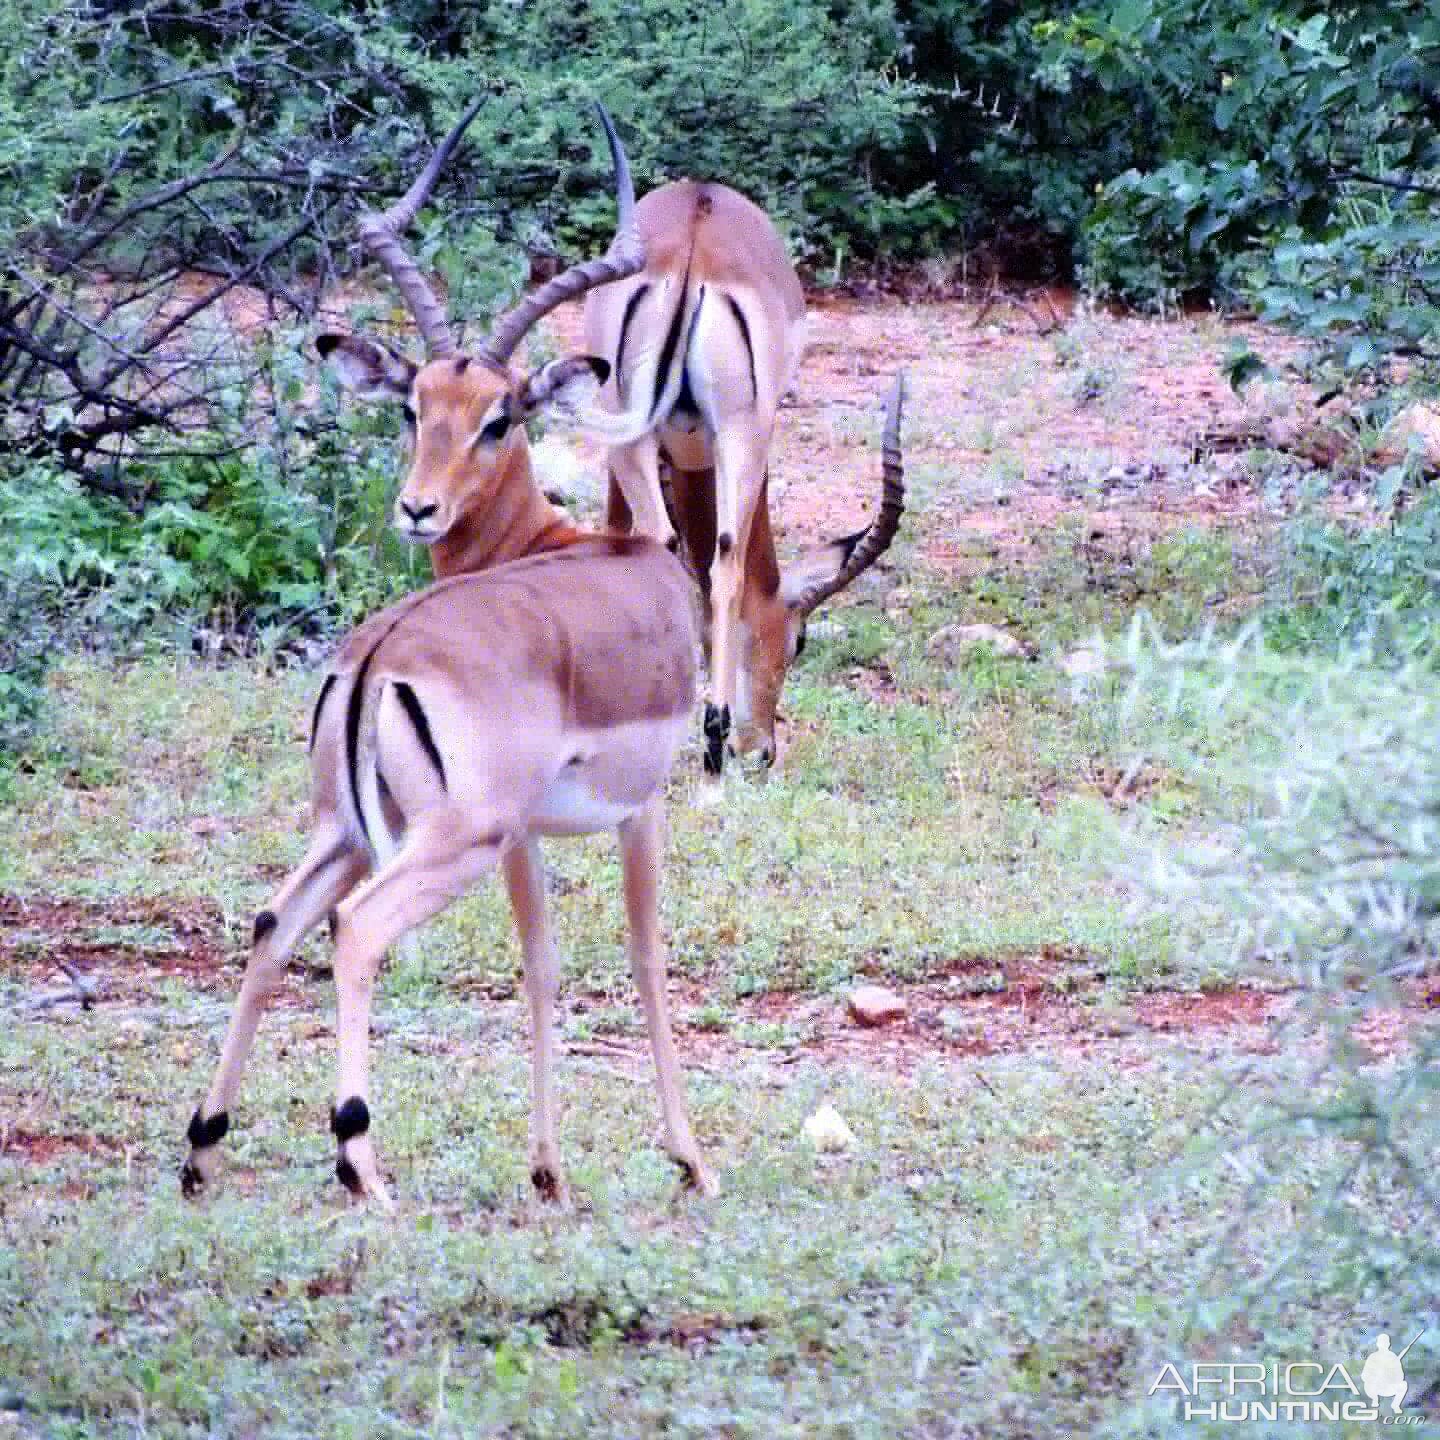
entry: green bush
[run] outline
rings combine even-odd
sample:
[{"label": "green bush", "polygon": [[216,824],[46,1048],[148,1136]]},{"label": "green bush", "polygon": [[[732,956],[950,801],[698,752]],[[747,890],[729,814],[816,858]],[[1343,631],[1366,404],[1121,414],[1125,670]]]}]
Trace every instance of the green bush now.
[{"label": "green bush", "polygon": [[1426,649],[1438,660],[1433,644],[1440,631],[1440,489],[1432,487],[1386,525],[1357,529],[1327,518],[1303,517],[1287,529],[1263,622],[1266,639],[1275,650],[1334,652],[1339,646],[1363,644],[1373,655],[1403,655]]},{"label": "green bush", "polygon": [[[1316,373],[1327,388],[1395,382],[1434,387],[1440,380],[1440,74],[1440,14],[1424,0],[1354,0],[1339,7],[1300,0],[1278,5],[1232,0],[1197,7],[1186,0],[1113,0],[1049,27],[1056,63],[1067,63],[1144,100],[1138,113],[1165,115],[1161,152],[1153,162],[1110,175],[1097,203],[1083,219],[1085,280],[1098,293],[1153,306],[1194,294],[1254,304],[1262,314],[1316,342]],[[1248,359],[1236,378],[1257,367]]]},{"label": "green bush", "polygon": [[18,574],[0,571],[0,658],[0,799],[8,788],[10,768],[26,753],[43,724],[46,674],[57,649],[59,621],[42,588]]},{"label": "green bush", "polygon": [[1232,1165],[1252,1178],[1254,1211],[1284,1198],[1294,1243],[1275,1247],[1274,1269],[1243,1280],[1220,1248],[1207,1322],[1217,1332],[1246,1307],[1284,1306],[1314,1271],[1303,1258],[1324,1251],[1327,1274],[1352,1304],[1365,1294],[1415,1297],[1435,1293],[1440,1195],[1432,1176],[1440,1119],[1434,1100],[1440,1037],[1434,1025],[1409,1026],[1409,1043],[1381,1065],[1363,1042],[1368,1022],[1384,1027],[1402,1007],[1418,1021],[1413,983],[1437,973],[1440,933],[1440,673],[1429,656],[1380,665],[1369,650],[1348,650],[1326,659],[1279,657],[1261,642],[1258,627],[1223,645],[1211,637],[1168,648],[1138,625],[1115,655],[1133,674],[1125,709],[1147,752],[1211,787],[1223,765],[1225,810],[1197,832],[1136,828],[1118,866],[1138,896],[1136,915],[1153,914],[1181,932],[1209,973],[1230,983],[1294,987],[1299,1001],[1281,1044],[1307,1047],[1315,1059],[1304,1085],[1258,1109],[1254,1092],[1240,1082],[1200,1122],[1179,1183],[1202,1183],[1217,1163]]},{"label": "green bush", "polygon": [[[403,464],[393,419],[382,411],[337,404],[333,398],[307,418],[283,409],[266,423],[256,444],[223,456],[182,456],[146,467],[144,501],[137,513],[55,466],[32,462],[0,479],[0,505],[8,519],[0,540],[0,574],[21,577],[43,604],[66,609],[103,643],[130,644],[153,626],[212,625],[274,643],[327,630],[357,618],[429,577],[428,557],[398,541],[388,528],[389,503]],[[237,414],[232,435],[258,420]]]}]

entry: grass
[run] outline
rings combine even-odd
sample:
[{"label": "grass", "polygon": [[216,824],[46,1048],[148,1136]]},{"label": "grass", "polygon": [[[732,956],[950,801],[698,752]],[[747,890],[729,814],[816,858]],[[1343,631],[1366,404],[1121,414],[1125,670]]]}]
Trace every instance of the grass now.
[{"label": "grass", "polygon": [[[479,1047],[456,1008],[403,1012],[377,1054],[377,1122],[406,1207],[395,1224],[343,1207],[332,1181],[323,1107],[332,1056],[307,1007],[273,1016],[255,1061],[220,1194],[199,1208],[180,1202],[174,1176],[188,1099],[214,1048],[219,1016],[197,1025],[180,1000],[152,1022],[112,1030],[97,1060],[90,1020],[7,1029],[0,1050],[9,1125],[61,1140],[51,1159],[22,1165],[6,1159],[0,1371],[20,1425],[48,1435],[616,1435],[854,1436],[1082,1433],[1135,1409],[1158,1365],[1153,1337],[1175,1333],[1217,1271],[1213,1248],[1248,1209],[1245,1176],[1222,1168],[1138,1199],[1135,1182],[1184,1153],[1213,1084],[1214,1056],[1154,1055],[1122,1071],[1075,1054],[1038,1066],[1025,1055],[888,1077],[869,1068],[813,1065],[692,1072],[690,1086],[699,1131],[719,1163],[726,1193],[711,1205],[675,1200],[673,1178],[653,1148],[649,1090],[564,1063],[564,1140],[579,1198],[572,1214],[537,1214],[523,1167],[527,1074],[506,1033]],[[799,1137],[801,1119],[824,1098],[839,1106],[860,1138],[854,1153],[819,1157]],[[1266,1262],[1269,1223],[1304,1194],[1304,1169],[1225,1259],[1256,1274]],[[1301,1287],[1307,1343],[1345,1347],[1350,1319]],[[1246,1105],[1263,1105],[1288,1083],[1284,1062],[1266,1062],[1247,1081]],[[1231,1338],[1259,1339],[1242,1320]]]},{"label": "grass", "polygon": [[[562,1072],[563,1142],[578,1199],[569,1214],[538,1212],[524,1170],[528,1085],[515,953],[497,886],[454,908],[386,972],[375,1053],[375,1131],[405,1208],[395,1224],[344,1207],[333,1181],[325,1114],[334,1063],[329,986],[298,971],[263,1029],[214,1199],[182,1205],[175,1180],[185,1123],[214,1063],[236,971],[191,978],[166,970],[183,942],[158,922],[96,920],[83,939],[154,970],[122,977],[129,1003],[19,1015],[0,1035],[1,1377],[22,1435],[511,1436],[896,1436],[1165,1433],[1143,1398],[1157,1348],[1193,1319],[1197,1288],[1228,1294],[1235,1266],[1258,1275],[1264,1247],[1232,1234],[1255,1202],[1242,1172],[1189,1168],[1217,1076],[1239,1068],[1230,1048],[1157,1048],[1142,1037],[966,1060],[987,1027],[967,1003],[1005,990],[999,956],[1061,946],[1083,958],[1083,1000],[1103,1038],[1135,992],[1183,966],[1164,932],[1133,929],[1094,848],[1107,803],[1074,784],[1083,762],[1122,759],[1129,740],[1106,706],[1076,706],[1044,667],[985,656],[941,672],[924,656],[925,633],[858,606],[835,616],[788,693],[792,745],[784,776],[729,779],[723,809],[696,808],[691,754],[675,784],[665,907],[678,984],[698,998],[687,1034],[692,1109],[725,1191],[714,1205],[683,1200],[653,1141],[655,1118],[645,1065],[587,1058],[594,1039],[642,1053],[625,976],[614,848],[599,840],[549,847],[571,1004]],[[253,911],[300,847],[309,675],[155,660],[123,673],[75,656],[59,665],[52,743],[0,823],[1,891],[92,900],[155,895],[214,903],[224,948],[239,958]],[[941,985],[935,1032],[958,1046],[898,1073],[881,1060],[826,1058],[811,1017],[858,975]],[[824,1099],[838,1105],[860,1139],[853,1154],[820,1157],[800,1138],[801,1122]],[[1352,1323],[1314,1276],[1303,1340],[1348,1354]],[[1297,1060],[1256,1059],[1240,1093],[1248,1116],[1295,1086]],[[33,990],[33,970],[5,977],[11,1003]],[[790,994],[801,1004],[776,1015],[745,1006]],[[854,680],[882,665],[890,681],[876,696]],[[1264,1203],[1282,1208],[1305,1194],[1303,1177]],[[941,596],[915,599],[930,623],[946,618]],[[1232,1343],[1258,1342],[1259,1329],[1232,1322]],[[1173,1186],[1136,1186],[1171,1166]],[[979,966],[942,980],[967,955]]]},{"label": "grass", "polygon": [[[649,1093],[564,1065],[565,1141],[580,1198],[573,1214],[538,1216],[523,1171],[526,1071],[509,1047],[466,1045],[440,1016],[441,1055],[390,1042],[378,1047],[377,1115],[406,1209],[396,1224],[344,1208],[333,1193],[323,1115],[330,1057],[305,1016],[279,1015],[260,1047],[221,1194],[200,1208],[181,1204],[173,1178],[185,1107],[215,1027],[181,1028],[173,1016],[110,1036],[98,1065],[86,1022],[6,1032],[0,1058],[13,1124],[54,1128],[73,1143],[6,1179],[3,1370],[20,1422],[46,1434],[478,1435],[923,1435],[1079,1432],[1138,1401],[1153,1365],[1149,1337],[1182,1322],[1213,1245],[1245,1204],[1244,1179],[1220,1173],[1137,1208],[1133,1181],[1183,1150],[1211,1082],[1185,1057],[1164,1056],[1122,1074],[1075,1056],[1046,1067],[1005,1056],[972,1073],[923,1069],[908,1079],[802,1064],[777,1085],[769,1072],[691,1075],[696,1123],[720,1163],[726,1194],[714,1204],[675,1203],[672,1178],[652,1147]],[[800,1121],[823,1098],[838,1105],[860,1138],[854,1154],[820,1157],[799,1139]],[[1283,1082],[1279,1067],[1252,1080],[1252,1102]],[[97,1104],[97,1091],[124,1087],[132,1105]],[[1317,1341],[1335,1336],[1323,1308],[1311,1320]]]}]

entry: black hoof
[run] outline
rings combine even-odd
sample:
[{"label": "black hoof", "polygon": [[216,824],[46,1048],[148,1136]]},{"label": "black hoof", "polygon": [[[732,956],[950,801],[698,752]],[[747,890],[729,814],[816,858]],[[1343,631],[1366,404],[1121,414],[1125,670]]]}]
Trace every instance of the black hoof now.
[{"label": "black hoof", "polygon": [[715,775],[722,774],[727,741],[731,726],[729,706],[717,707],[707,702],[703,727],[706,745],[704,763],[706,772]]},{"label": "black hoof", "polygon": [[562,1189],[559,1178],[553,1170],[546,1166],[539,1166],[531,1171],[531,1181],[536,1191],[542,1199],[548,1202],[558,1202],[562,1197]]},{"label": "black hoof", "polygon": [[341,1184],[354,1196],[363,1196],[364,1188],[358,1173],[352,1163],[346,1158],[342,1156],[336,1163],[336,1175]]},{"label": "black hoof", "polygon": [[229,1123],[228,1112],[220,1111],[207,1119],[202,1118],[201,1111],[197,1108],[193,1115],[186,1132],[186,1137],[193,1149],[204,1149],[212,1147],[220,1143],[228,1133]]}]

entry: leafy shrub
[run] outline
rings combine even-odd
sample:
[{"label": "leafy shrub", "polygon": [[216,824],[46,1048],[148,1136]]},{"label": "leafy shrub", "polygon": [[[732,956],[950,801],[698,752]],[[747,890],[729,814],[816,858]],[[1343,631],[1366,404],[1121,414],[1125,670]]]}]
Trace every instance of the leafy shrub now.
[{"label": "leafy shrub", "polygon": [[[1298,1255],[1322,1247],[1347,1295],[1432,1293],[1440,1274],[1432,1241],[1440,1211],[1430,1160],[1440,1142],[1440,1115],[1432,1103],[1440,1037],[1435,1025],[1414,1024],[1409,1045],[1383,1067],[1357,1039],[1366,1022],[1417,1000],[1413,985],[1433,986],[1440,965],[1440,753],[1433,740],[1440,721],[1440,671],[1429,658],[1381,665],[1365,650],[1325,660],[1279,658],[1262,644],[1256,627],[1226,645],[1209,638],[1167,648],[1138,624],[1119,653],[1134,674],[1126,709],[1166,717],[1145,733],[1146,748],[1203,785],[1212,785],[1219,756],[1225,765],[1229,816],[1200,835],[1135,834],[1123,873],[1140,894],[1139,906],[1181,926],[1214,974],[1298,986],[1302,1005],[1293,1022],[1324,1038],[1306,1087],[1260,1106],[1252,1089],[1238,1085],[1213,1113],[1193,1159],[1200,1165],[1224,1159],[1253,1177],[1256,1210],[1272,1198],[1292,1205]],[[1237,1287],[1233,1264],[1216,1277],[1232,1306],[1285,1303],[1288,1267],[1279,1266],[1254,1287]]]},{"label": "leafy shrub", "polygon": [[0,797],[7,790],[10,767],[26,752],[43,722],[46,674],[57,647],[57,618],[45,601],[44,590],[22,575],[0,569],[0,658]]},{"label": "leafy shrub", "polygon": [[77,623],[107,643],[130,643],[157,623],[210,624],[278,641],[353,620],[429,576],[428,560],[392,536],[387,523],[390,495],[403,465],[391,419],[379,411],[331,405],[306,418],[287,412],[251,448],[222,457],[184,456],[145,469],[146,497],[138,514],[55,466],[31,464],[0,480],[0,504],[8,518],[0,543],[0,573],[24,576],[29,591],[74,614]]},{"label": "leafy shrub", "polygon": [[1433,487],[1386,525],[1359,529],[1344,526],[1330,519],[1302,518],[1288,528],[1264,623],[1267,639],[1276,649],[1333,652],[1340,645],[1365,644],[1373,654],[1407,654],[1431,644],[1440,627],[1440,491]]},{"label": "leafy shrub", "polygon": [[1440,145],[1435,122],[1440,116],[1440,14],[1422,0],[1353,0],[1340,8],[1298,0],[1278,6],[1231,0],[1198,7],[1181,0],[1115,0],[1050,27],[1056,62],[1081,67],[1104,82],[1145,96],[1145,113],[1165,113],[1163,151],[1153,162],[1109,177],[1097,204],[1083,220],[1086,281],[1095,291],[1131,301],[1164,305],[1189,293],[1254,303],[1261,313],[1316,342],[1319,378],[1329,387],[1396,380],[1433,386],[1440,378]]}]

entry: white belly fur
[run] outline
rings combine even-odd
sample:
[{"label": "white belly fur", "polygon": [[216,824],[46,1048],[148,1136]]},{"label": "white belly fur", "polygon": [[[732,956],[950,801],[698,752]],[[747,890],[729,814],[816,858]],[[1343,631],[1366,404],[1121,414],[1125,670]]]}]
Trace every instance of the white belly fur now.
[{"label": "white belly fur", "polygon": [[639,807],[622,803],[597,793],[582,769],[568,769],[554,779],[543,795],[534,815],[534,828],[543,835],[577,835],[615,828],[636,813]]},{"label": "white belly fur", "polygon": [[669,773],[676,752],[689,726],[689,715],[679,715],[667,721],[620,726],[590,735],[576,744],[574,762],[565,765],[548,784],[531,815],[531,830],[542,835],[575,835],[615,828],[639,812]]}]

